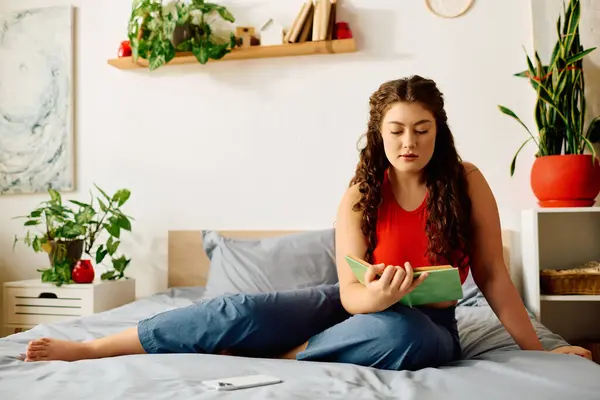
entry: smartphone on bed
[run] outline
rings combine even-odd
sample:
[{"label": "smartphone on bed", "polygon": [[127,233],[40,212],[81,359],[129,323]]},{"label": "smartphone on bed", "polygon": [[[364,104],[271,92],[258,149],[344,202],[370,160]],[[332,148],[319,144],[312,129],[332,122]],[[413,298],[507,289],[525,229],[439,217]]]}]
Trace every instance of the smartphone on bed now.
[{"label": "smartphone on bed", "polygon": [[211,389],[221,391],[229,391],[248,388],[270,385],[280,383],[283,381],[271,376],[258,374],[260,375],[253,375],[233,377],[213,380],[202,381],[203,384]]}]

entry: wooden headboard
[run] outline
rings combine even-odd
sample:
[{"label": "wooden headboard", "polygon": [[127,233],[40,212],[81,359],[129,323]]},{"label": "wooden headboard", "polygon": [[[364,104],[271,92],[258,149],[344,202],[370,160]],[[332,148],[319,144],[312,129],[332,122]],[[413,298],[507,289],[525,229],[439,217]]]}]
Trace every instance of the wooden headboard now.
[{"label": "wooden headboard", "polygon": [[[210,262],[203,249],[201,230],[174,230],[168,232],[168,287],[195,286],[205,286],[208,276]],[[260,231],[242,230],[237,230],[233,231],[218,231],[223,237],[248,239],[272,237],[295,233],[299,231],[285,230],[274,231],[264,230]],[[510,273],[511,271],[511,233],[503,230],[502,235],[505,262]]]}]

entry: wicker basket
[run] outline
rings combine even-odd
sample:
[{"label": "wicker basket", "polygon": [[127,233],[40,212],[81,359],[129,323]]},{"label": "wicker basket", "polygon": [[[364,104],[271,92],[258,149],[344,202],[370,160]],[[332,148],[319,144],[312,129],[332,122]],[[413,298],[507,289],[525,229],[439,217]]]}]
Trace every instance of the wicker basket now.
[{"label": "wicker basket", "polygon": [[579,268],[558,270],[544,270],[540,271],[540,275],[541,293],[551,295],[565,295],[569,294],[584,295],[595,295],[600,294],[600,262],[592,261]]}]

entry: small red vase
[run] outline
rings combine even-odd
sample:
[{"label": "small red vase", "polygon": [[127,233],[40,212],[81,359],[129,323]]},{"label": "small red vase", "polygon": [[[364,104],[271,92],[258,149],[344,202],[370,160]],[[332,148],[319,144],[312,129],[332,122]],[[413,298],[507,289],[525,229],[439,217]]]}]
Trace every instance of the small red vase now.
[{"label": "small red vase", "polygon": [[73,281],[80,284],[87,283],[91,283],[94,281],[95,273],[93,266],[90,260],[86,259],[79,259],[75,265],[71,273]]},{"label": "small red vase", "polygon": [[353,37],[353,35],[348,22],[337,22],[335,25],[335,30],[334,28],[335,33],[334,37],[337,39],[349,39]]}]

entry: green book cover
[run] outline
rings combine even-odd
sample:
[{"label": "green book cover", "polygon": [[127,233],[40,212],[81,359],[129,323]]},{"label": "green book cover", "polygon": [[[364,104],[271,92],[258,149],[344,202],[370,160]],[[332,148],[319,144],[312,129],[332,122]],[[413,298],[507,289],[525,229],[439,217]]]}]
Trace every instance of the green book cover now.
[{"label": "green book cover", "polygon": [[[458,269],[450,266],[445,267],[440,267],[439,269],[415,268],[413,274],[415,279],[427,270],[429,274],[425,280],[410,293],[402,298],[399,302],[405,305],[411,307],[425,304],[457,300],[462,298],[463,294],[462,286]],[[359,281],[364,285],[364,275],[368,268],[367,263],[363,261],[350,256],[345,256],[348,264]]]}]

